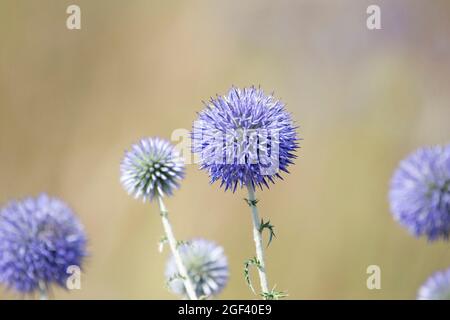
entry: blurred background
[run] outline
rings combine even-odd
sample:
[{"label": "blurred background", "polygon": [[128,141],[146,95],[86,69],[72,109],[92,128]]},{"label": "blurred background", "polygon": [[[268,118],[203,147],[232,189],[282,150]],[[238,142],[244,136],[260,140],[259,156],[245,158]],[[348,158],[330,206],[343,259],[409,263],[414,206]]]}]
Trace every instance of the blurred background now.
[{"label": "blurred background", "polygon": [[[88,230],[90,256],[86,261],[81,290],[69,292],[55,288],[52,297],[60,299],[161,299],[178,298],[166,290],[163,274],[168,252],[158,253],[157,243],[163,234],[156,204],[144,204],[128,196],[119,183],[119,165],[125,149],[144,136],[170,137],[174,129],[189,129],[204,100],[227,91],[231,85],[242,86],[258,85],[282,99],[300,126],[299,133],[304,140],[291,174],[267,191],[258,193],[261,215],[275,224],[277,237],[265,253],[270,284],[288,292],[291,299],[414,299],[418,288],[432,272],[450,266],[449,243],[429,243],[424,239],[415,239],[392,219],[387,200],[389,179],[399,160],[418,147],[450,142],[450,3],[444,0],[348,1],[260,1],[161,1],[139,0],[125,1],[1,0],[0,8],[0,203],[45,191],[68,201]],[[254,256],[249,209],[243,199],[246,192],[224,193],[217,185],[209,186],[207,174],[188,164],[187,175],[180,190],[167,202],[176,236],[181,239],[200,236],[217,242],[225,248],[231,271],[230,283],[219,298],[255,299],[243,280],[243,260]],[[82,30],[72,32],[66,28],[66,9],[71,3],[81,6]],[[366,29],[366,6],[376,3],[381,7],[382,30]],[[368,290],[366,268],[374,264],[381,267],[381,290]],[[0,298],[22,298],[1,288]]]}]

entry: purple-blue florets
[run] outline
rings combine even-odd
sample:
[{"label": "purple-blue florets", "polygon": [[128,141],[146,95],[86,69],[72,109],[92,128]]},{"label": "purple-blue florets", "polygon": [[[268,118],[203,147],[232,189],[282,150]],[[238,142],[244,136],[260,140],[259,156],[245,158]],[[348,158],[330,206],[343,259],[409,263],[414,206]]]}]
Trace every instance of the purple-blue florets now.
[{"label": "purple-blue florets", "polygon": [[274,183],[274,178],[281,178],[280,171],[288,172],[287,167],[292,164],[295,157],[294,153],[298,146],[298,139],[295,126],[291,116],[286,110],[284,104],[270,95],[266,95],[261,89],[253,87],[241,89],[233,87],[225,96],[218,96],[205,104],[205,109],[198,114],[198,119],[194,124],[192,135],[192,151],[198,154],[200,167],[208,172],[212,183],[221,179],[221,186],[225,186],[225,190],[230,189],[234,192],[239,184],[240,188],[246,185],[269,187],[268,182]]},{"label": "purple-blue florets", "polygon": [[66,271],[70,265],[80,267],[86,254],[86,236],[82,225],[69,207],[61,200],[42,194],[35,198],[28,198],[18,201],[11,201],[0,210],[0,283],[21,293],[30,293],[39,288],[46,287],[54,283],[64,287],[66,280],[70,274]]},{"label": "purple-blue florets", "polygon": [[419,290],[418,294],[417,299],[422,300],[450,300],[450,268],[446,270],[440,271],[435,273],[423,284]]},{"label": "purple-blue florets", "polygon": [[392,179],[389,197],[391,210],[395,219],[415,236],[426,235],[430,241],[440,238],[448,239],[450,231],[450,145],[422,148],[416,151],[401,162]]},{"label": "purple-blue florets", "polygon": [[130,150],[126,152],[120,167],[121,173],[121,182],[128,193],[135,196],[135,198],[141,197],[145,201],[150,201],[155,197],[167,195],[172,195],[174,189],[178,188],[180,180],[184,179],[184,161],[171,143],[165,140],[157,138],[144,138],[132,146]]}]

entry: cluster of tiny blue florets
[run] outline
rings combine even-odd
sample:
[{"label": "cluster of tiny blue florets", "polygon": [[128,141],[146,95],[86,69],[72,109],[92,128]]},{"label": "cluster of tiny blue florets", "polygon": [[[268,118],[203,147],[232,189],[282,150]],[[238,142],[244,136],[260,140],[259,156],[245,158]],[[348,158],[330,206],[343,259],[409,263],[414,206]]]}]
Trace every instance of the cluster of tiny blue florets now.
[{"label": "cluster of tiny blue florets", "polygon": [[83,227],[69,207],[61,200],[42,194],[35,198],[27,198],[20,201],[11,201],[0,210],[0,282],[21,293],[30,293],[42,287],[47,287],[53,283],[65,287],[65,281],[69,275],[67,270],[70,265],[80,267],[86,254],[86,237]]},{"label": "cluster of tiny blue florets", "polygon": [[417,299],[422,300],[450,300],[450,268],[446,270],[440,271],[435,273],[423,284],[419,290]]},{"label": "cluster of tiny blue florets", "polygon": [[248,185],[263,187],[269,187],[268,182],[273,182],[276,177],[281,178],[280,171],[288,173],[287,167],[292,164],[295,157],[294,153],[298,146],[298,139],[295,126],[291,116],[286,110],[284,104],[270,95],[266,95],[261,89],[253,87],[241,89],[233,87],[225,96],[218,96],[205,104],[205,109],[199,113],[198,119],[194,124],[192,135],[192,150],[199,155],[200,168],[205,170],[209,173],[212,183],[221,179],[221,186],[225,186],[225,190],[230,189],[234,192],[238,185],[242,187]]},{"label": "cluster of tiny blue florets", "polygon": [[391,187],[389,195],[391,210],[395,219],[415,236],[425,235],[430,240],[436,240],[439,238],[448,239],[450,231],[450,145],[445,146],[439,146],[422,148],[416,151],[401,162],[399,167],[394,174],[391,183]]}]

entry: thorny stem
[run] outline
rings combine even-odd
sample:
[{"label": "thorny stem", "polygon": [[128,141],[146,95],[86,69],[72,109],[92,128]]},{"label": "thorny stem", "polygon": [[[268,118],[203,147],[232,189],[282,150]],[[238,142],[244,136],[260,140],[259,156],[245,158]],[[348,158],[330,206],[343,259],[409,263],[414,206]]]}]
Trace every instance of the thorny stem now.
[{"label": "thorny stem", "polygon": [[248,191],[249,203],[252,212],[253,230],[253,234],[256,250],[256,256],[259,262],[258,272],[259,274],[261,289],[263,293],[269,292],[268,286],[268,282],[265,268],[264,255],[262,239],[262,233],[260,229],[260,220],[256,203],[255,191],[253,186],[249,183],[247,186]]},{"label": "thorny stem", "polygon": [[177,247],[177,242],[174,236],[171,225],[168,219],[168,212],[162,199],[159,195],[158,202],[160,210],[163,227],[171,250],[179,273],[182,278],[188,296],[190,300],[198,300],[194,287],[185,267],[183,263]]}]

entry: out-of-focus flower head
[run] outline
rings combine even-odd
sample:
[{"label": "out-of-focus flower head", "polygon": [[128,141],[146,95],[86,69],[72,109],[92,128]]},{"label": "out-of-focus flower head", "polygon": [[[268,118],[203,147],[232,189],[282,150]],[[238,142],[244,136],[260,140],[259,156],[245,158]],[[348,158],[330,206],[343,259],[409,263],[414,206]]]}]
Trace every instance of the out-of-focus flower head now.
[{"label": "out-of-focus flower head", "polygon": [[62,200],[42,194],[35,198],[30,197],[19,201],[12,201],[6,204],[0,211],[0,282],[21,293],[30,293],[42,287],[47,287],[54,283],[63,287],[69,275],[67,271],[70,266],[76,266],[80,268],[86,253],[86,237],[83,227],[71,209]]},{"label": "out-of-focus flower head", "polygon": [[450,300],[450,267],[449,269],[441,271],[436,272],[429,278],[427,280],[422,286],[419,290],[417,299],[422,300]]},{"label": "out-of-focus flower head", "polygon": [[444,146],[427,147],[419,149],[410,155],[400,163],[392,178],[389,197],[391,210],[396,221],[408,229],[413,235],[418,236],[425,235],[430,240],[436,240],[440,238],[448,239],[450,231],[450,145]]},{"label": "out-of-focus flower head", "polygon": [[[210,297],[219,294],[227,284],[229,275],[227,259],[225,255],[222,247],[210,241],[202,239],[194,239],[179,247],[181,258],[187,270],[189,276],[193,284],[198,297]],[[170,290],[181,296],[186,296],[185,288],[182,281],[179,277],[174,257],[170,256],[166,268],[166,276]]]}]

